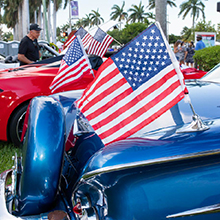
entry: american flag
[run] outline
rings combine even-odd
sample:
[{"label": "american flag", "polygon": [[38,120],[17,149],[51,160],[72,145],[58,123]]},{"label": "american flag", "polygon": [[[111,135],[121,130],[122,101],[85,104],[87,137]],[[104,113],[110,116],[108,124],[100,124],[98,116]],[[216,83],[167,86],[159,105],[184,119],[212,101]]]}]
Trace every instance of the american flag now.
[{"label": "american flag", "polygon": [[64,43],[64,48],[68,47],[73,41],[76,37],[74,34]]},{"label": "american flag", "polygon": [[88,54],[92,54],[97,55],[101,57],[103,57],[107,50],[109,46],[112,42],[115,39],[113,38],[105,32],[99,28],[98,29],[95,34],[88,48]]},{"label": "american flag", "polygon": [[114,55],[107,59],[99,69],[95,79],[87,88],[80,99],[76,103],[78,107],[84,114],[96,132],[105,144],[128,137],[135,133],[157,118],[181,100],[184,96],[185,84],[178,63],[165,38],[158,23],[152,25],[135,38],[129,43]]},{"label": "american flag", "polygon": [[86,74],[92,74],[92,71],[90,63],[83,47],[81,40],[79,36],[77,36],[71,44],[61,62],[61,64],[58,73],[53,80],[50,86],[50,88],[53,93],[58,89],[60,89],[79,80]]},{"label": "american flag", "polygon": [[82,41],[83,47],[86,49],[89,45],[93,37],[82,27],[80,27],[74,34],[72,37],[65,42],[64,47],[68,47],[71,43],[76,37],[76,36],[80,36],[80,37]]},{"label": "american flag", "polygon": [[88,47],[93,37],[82,27],[80,27],[75,34],[75,36],[80,36],[80,37],[82,41],[82,43],[85,49]]}]

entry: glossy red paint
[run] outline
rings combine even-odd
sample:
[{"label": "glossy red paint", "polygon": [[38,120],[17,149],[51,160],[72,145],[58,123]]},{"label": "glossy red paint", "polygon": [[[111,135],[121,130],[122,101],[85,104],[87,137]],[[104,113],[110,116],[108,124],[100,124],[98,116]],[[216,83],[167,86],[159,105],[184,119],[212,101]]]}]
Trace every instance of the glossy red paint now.
[{"label": "glossy red paint", "polygon": [[[60,67],[53,67],[46,65],[40,65],[31,65],[18,68],[16,67],[17,71],[10,71],[9,69],[0,71],[0,118],[0,140],[7,141],[8,139],[8,127],[10,122],[10,118],[17,109],[24,104],[29,102],[32,98],[36,96],[47,95],[51,94],[49,86]],[[57,92],[72,90],[83,89],[93,80],[93,75],[88,75],[83,77],[80,81],[72,85],[67,86],[61,90],[57,90]]]}]

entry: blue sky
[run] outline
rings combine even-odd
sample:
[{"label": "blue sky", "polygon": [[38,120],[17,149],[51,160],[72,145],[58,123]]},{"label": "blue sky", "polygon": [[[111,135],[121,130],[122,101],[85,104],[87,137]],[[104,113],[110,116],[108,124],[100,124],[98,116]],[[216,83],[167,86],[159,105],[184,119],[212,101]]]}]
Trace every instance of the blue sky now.
[{"label": "blue sky", "polygon": [[[93,10],[97,11],[98,8],[99,12],[106,22],[110,19],[110,15],[112,6],[115,4],[119,5],[121,8],[123,1],[124,0],[92,0],[94,1],[88,0],[78,0],[79,8],[79,18],[85,17],[85,15],[90,13],[92,9]],[[184,26],[191,27],[192,25],[192,19],[189,14],[185,20],[182,19],[182,16],[178,17],[178,14],[180,10],[179,7],[181,3],[185,2],[185,0],[176,0],[175,2],[177,6],[178,7],[172,8],[168,6],[167,11],[169,24],[168,27],[168,33],[170,34],[172,33],[176,35],[179,35],[182,30]],[[206,21],[211,21],[213,25],[214,24],[220,23],[220,12],[216,11],[217,6],[217,2],[219,2],[219,0],[208,0],[206,1],[204,0],[205,7]],[[64,10],[60,9],[58,12],[57,17],[57,25],[60,26],[67,23],[69,19],[69,9]],[[129,9],[130,8],[132,4],[139,5],[140,1],[138,0],[126,0],[125,3],[125,10]],[[148,0],[144,0],[146,1],[142,1],[142,5],[143,4],[147,6],[148,2]],[[197,21],[198,21],[202,18],[201,15]],[[154,11],[150,11],[153,12],[154,14]]]}]

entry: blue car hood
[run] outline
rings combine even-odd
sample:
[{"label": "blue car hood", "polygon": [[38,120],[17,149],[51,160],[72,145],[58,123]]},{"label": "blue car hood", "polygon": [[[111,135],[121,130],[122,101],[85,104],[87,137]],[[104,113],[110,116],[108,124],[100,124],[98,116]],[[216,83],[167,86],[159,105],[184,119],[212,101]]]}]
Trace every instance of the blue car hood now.
[{"label": "blue car hood", "polygon": [[90,160],[84,170],[83,176],[91,175],[92,173],[97,174],[105,170],[113,170],[117,167],[131,167],[135,164],[148,164],[166,161],[168,158],[172,160],[178,159],[182,157],[187,158],[198,155],[219,153],[220,149],[219,145],[220,141],[220,98],[215,94],[219,94],[220,90],[220,85],[203,82],[188,82],[187,86],[193,106],[197,114],[201,117],[203,121],[209,128],[208,130],[204,131],[195,132],[177,133],[181,128],[192,122],[192,112],[189,104],[183,100],[152,123],[131,137],[124,140],[115,142],[106,146],[95,154]]}]

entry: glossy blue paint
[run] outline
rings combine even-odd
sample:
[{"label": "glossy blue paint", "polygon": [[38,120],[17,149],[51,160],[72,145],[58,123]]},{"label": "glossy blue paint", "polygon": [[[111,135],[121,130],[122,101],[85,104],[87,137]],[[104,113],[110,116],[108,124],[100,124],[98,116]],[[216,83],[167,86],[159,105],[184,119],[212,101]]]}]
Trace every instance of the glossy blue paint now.
[{"label": "glossy blue paint", "polygon": [[[97,209],[101,217],[111,220],[116,219],[124,220],[131,219],[166,219],[166,216],[193,209],[220,203],[220,195],[219,190],[220,176],[220,101],[216,95],[220,89],[218,84],[214,84],[199,82],[189,82],[188,87],[193,106],[196,112],[210,128],[208,130],[200,132],[176,133],[179,129],[192,121],[192,112],[188,104],[182,101],[175,106],[168,112],[163,115],[154,122],[154,126],[148,126],[139,133],[140,137],[135,137],[113,143],[100,150],[89,160],[81,176],[84,179],[78,185],[75,192],[75,199],[80,198],[85,206],[89,199],[93,207]],[[220,213],[206,214],[190,217],[190,219],[220,219]],[[105,202],[100,204],[100,195],[100,191]]]},{"label": "glossy blue paint", "polygon": [[[220,178],[220,100],[218,95],[220,89],[219,84],[200,82],[189,82],[187,86],[195,111],[209,127],[207,131],[198,132],[176,133],[182,128],[189,124],[192,120],[192,112],[188,104],[182,101],[153,122],[128,139],[116,142],[104,147],[98,136],[91,129],[85,130],[79,126],[79,132],[74,133],[74,120],[85,120],[75,107],[74,101],[82,94],[73,92],[55,94],[49,97],[40,97],[33,100],[31,108],[28,131],[24,146],[23,163],[23,168],[16,204],[17,214],[21,216],[44,213],[45,217],[48,211],[61,209],[66,211],[72,219],[77,219],[72,211],[73,205],[71,196],[74,195],[74,201],[80,200],[88,215],[88,219],[94,219],[99,215],[99,219],[114,220],[144,219],[165,220],[166,216],[220,203],[220,195],[219,190]],[[204,214],[187,218],[199,220],[220,219],[220,213]],[[57,192],[59,181],[61,190]],[[86,219],[79,216],[78,219]]]},{"label": "glossy blue paint", "polygon": [[21,183],[18,192],[18,214],[21,215],[38,214],[39,212],[46,211],[51,206],[55,199],[58,188],[62,165],[65,140],[65,124],[63,108],[57,101],[49,97],[37,97],[32,100],[30,109],[29,124],[25,141],[23,148],[23,171],[21,175]]}]

